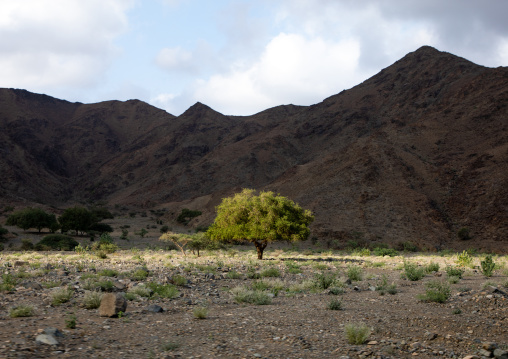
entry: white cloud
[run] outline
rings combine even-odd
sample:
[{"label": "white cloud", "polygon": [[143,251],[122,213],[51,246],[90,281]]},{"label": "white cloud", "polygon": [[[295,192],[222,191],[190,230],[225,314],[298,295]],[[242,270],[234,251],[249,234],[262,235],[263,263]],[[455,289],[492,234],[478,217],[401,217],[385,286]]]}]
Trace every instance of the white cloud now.
[{"label": "white cloud", "polygon": [[192,53],[180,47],[176,47],[174,48],[165,48],[160,51],[155,60],[157,65],[161,68],[166,70],[175,71],[188,71],[193,72],[195,67],[194,63],[194,59]]},{"label": "white cloud", "polygon": [[195,99],[206,103],[220,112],[238,114],[250,114],[280,104],[294,103],[300,105],[308,105],[320,101],[326,97],[358,83],[363,80],[362,74],[357,72],[357,68],[359,56],[359,47],[357,43],[351,40],[332,42],[319,37],[307,38],[301,35],[281,33],[270,41],[258,60],[250,66],[233,65],[228,73],[212,75],[209,79],[199,81],[194,92]]},{"label": "white cloud", "polygon": [[5,1],[1,3],[0,20],[0,87],[19,87],[38,90],[62,87],[85,87],[98,83],[118,51],[113,42],[115,38],[127,29],[127,19],[125,13],[132,4],[131,0],[46,0],[25,0],[21,1]]}]

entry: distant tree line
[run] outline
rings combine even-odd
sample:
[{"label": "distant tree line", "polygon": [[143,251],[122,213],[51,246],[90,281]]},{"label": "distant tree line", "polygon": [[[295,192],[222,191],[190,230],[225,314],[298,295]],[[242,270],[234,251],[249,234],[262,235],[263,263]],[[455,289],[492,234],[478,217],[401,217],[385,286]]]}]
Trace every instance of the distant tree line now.
[{"label": "distant tree line", "polygon": [[8,216],[6,223],[7,225],[19,227],[25,231],[32,228],[38,229],[39,234],[45,227],[53,234],[60,229],[62,233],[72,230],[82,234],[93,232],[97,232],[101,233],[114,231],[109,225],[100,222],[105,219],[112,219],[113,215],[106,209],[102,207],[95,207],[91,209],[76,206],[65,210],[61,216],[57,218],[54,214],[50,214],[39,208],[35,208],[29,207],[15,212]]}]

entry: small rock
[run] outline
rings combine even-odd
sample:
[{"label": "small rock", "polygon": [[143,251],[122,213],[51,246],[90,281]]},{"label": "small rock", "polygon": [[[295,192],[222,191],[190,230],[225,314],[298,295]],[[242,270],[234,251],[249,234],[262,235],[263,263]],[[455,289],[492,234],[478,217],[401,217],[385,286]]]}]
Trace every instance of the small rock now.
[{"label": "small rock", "polygon": [[39,343],[50,345],[58,345],[59,343],[54,336],[47,334],[41,334],[36,337],[36,342]]},{"label": "small rock", "polygon": [[45,334],[50,335],[56,337],[63,337],[64,335],[63,333],[56,328],[50,327],[46,328],[45,327],[44,332]]},{"label": "small rock", "polygon": [[500,349],[495,349],[493,353],[495,358],[500,359],[508,359],[508,351]]},{"label": "small rock", "polygon": [[366,344],[369,345],[376,345],[379,343],[376,341],[370,341]]},{"label": "small rock", "polygon": [[164,311],[164,309],[158,305],[154,304],[150,305],[146,308],[147,311],[155,313],[160,313]]},{"label": "small rock", "polygon": [[111,293],[107,293],[103,295],[99,309],[99,313],[101,317],[117,317],[119,312],[125,312],[127,306],[127,302],[123,296],[119,294]]},{"label": "small rock", "polygon": [[492,356],[492,352],[484,349],[480,349],[479,352],[480,355],[486,357],[490,357]]},{"label": "small rock", "polygon": [[464,359],[479,359],[479,357],[475,355],[468,355],[463,358]]},{"label": "small rock", "polygon": [[492,342],[483,342],[482,344],[482,348],[488,351],[492,351],[498,347],[496,343]]}]

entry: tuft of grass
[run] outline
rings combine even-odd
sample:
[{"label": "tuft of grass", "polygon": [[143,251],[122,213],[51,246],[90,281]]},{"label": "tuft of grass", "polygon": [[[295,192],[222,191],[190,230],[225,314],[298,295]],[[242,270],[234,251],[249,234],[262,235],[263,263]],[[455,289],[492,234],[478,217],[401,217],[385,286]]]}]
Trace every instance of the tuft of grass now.
[{"label": "tuft of grass", "polygon": [[54,306],[58,306],[69,301],[74,293],[72,289],[64,287],[63,287],[56,289],[52,292],[51,297],[51,304]]},{"label": "tuft of grass", "polygon": [[11,318],[22,317],[30,317],[34,315],[35,314],[34,309],[32,306],[28,305],[21,305],[14,307],[9,310],[9,315]]},{"label": "tuft of grass", "polygon": [[343,310],[343,305],[341,300],[339,299],[333,299],[327,304],[328,309],[333,310]]},{"label": "tuft of grass", "polygon": [[367,340],[371,332],[369,328],[366,324],[362,323],[352,323],[345,325],[344,331],[346,339],[349,344],[357,345],[364,344]]},{"label": "tuft of grass", "polygon": [[193,311],[193,316],[197,319],[206,319],[208,315],[208,308],[204,307],[195,307]]},{"label": "tuft of grass", "polygon": [[455,276],[451,276],[449,277],[448,278],[448,282],[451,284],[455,284],[459,283],[460,279],[459,277]]},{"label": "tuft of grass", "polygon": [[233,271],[229,271],[226,275],[227,278],[232,279],[241,279],[242,277],[242,275],[236,271],[232,270]]},{"label": "tuft of grass", "polygon": [[131,273],[130,278],[131,280],[140,281],[145,280],[149,275],[149,271],[143,268],[140,268],[136,270]]},{"label": "tuft of grass", "polygon": [[87,309],[95,309],[99,308],[101,302],[102,296],[103,296],[101,292],[91,291],[86,291],[83,300],[83,306]]},{"label": "tuft of grass", "polygon": [[457,315],[462,313],[461,309],[457,308],[455,308],[452,310],[452,314]]},{"label": "tuft of grass", "polygon": [[362,281],[363,277],[363,272],[361,268],[357,266],[349,266],[346,271],[346,277],[352,281]]},{"label": "tuft of grass", "polygon": [[419,297],[417,298],[423,301],[430,302],[443,303],[447,301],[451,295],[451,291],[449,286],[444,282],[439,281],[431,281],[426,284],[426,290],[425,294],[417,296]]},{"label": "tuft of grass", "polygon": [[66,328],[72,329],[75,329],[76,327],[76,319],[77,319],[75,314],[71,314],[66,320],[65,318]]},{"label": "tuft of grass", "polygon": [[147,298],[150,297],[153,291],[149,288],[143,285],[139,285],[134,287],[126,294],[130,294],[138,296]]},{"label": "tuft of grass", "polygon": [[260,273],[261,278],[262,277],[280,277],[281,275],[280,270],[274,267],[269,268],[265,269]]},{"label": "tuft of grass", "polygon": [[293,274],[297,274],[302,273],[301,266],[295,262],[285,262],[286,267],[287,269],[287,273]]},{"label": "tuft of grass", "polygon": [[180,275],[177,274],[172,277],[172,281],[174,285],[179,286],[184,286],[186,285],[188,281],[187,280],[184,276]]},{"label": "tuft of grass", "polygon": [[180,347],[180,345],[178,343],[169,341],[171,342],[167,342],[162,345],[161,348],[164,351],[171,351],[176,349]]},{"label": "tuft of grass", "polygon": [[338,295],[343,294],[345,293],[345,289],[341,287],[332,287],[330,288],[329,289],[329,294],[334,295]]},{"label": "tuft of grass", "polygon": [[175,286],[170,284],[160,284],[153,282],[149,282],[147,285],[148,288],[152,290],[152,297],[156,297],[165,298],[171,299],[177,297],[179,294],[179,292]]},{"label": "tuft of grass", "polygon": [[118,272],[117,270],[109,269],[104,269],[98,272],[99,277],[100,276],[109,277],[117,277],[119,273]]},{"label": "tuft of grass", "polygon": [[259,291],[251,290],[244,287],[236,287],[231,290],[234,300],[238,303],[246,303],[260,305],[266,305],[271,304],[271,297],[267,293]]}]

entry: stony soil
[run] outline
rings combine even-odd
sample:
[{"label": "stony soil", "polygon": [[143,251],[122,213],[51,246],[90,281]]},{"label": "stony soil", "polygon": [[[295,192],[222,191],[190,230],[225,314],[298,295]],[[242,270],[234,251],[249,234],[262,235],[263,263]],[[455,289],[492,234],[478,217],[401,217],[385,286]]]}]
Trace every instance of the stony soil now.
[{"label": "stony soil", "polygon": [[[432,261],[440,264],[440,271],[413,282],[401,278],[402,257],[351,256],[341,252],[306,253],[299,251],[267,250],[265,261],[256,261],[253,248],[207,252],[198,258],[190,254],[186,258],[174,251],[124,250],[109,255],[107,259],[99,259],[94,254],[17,252],[1,252],[0,260],[4,283],[6,273],[17,281],[14,289],[0,292],[0,358],[19,358],[306,358],[398,358],[421,357],[463,358],[469,355],[487,354],[481,347],[493,342],[502,350],[507,350],[508,300],[507,256],[494,258],[500,267],[489,280],[476,269],[468,268],[463,278],[457,284],[450,284],[452,296],[443,304],[418,300],[417,296],[425,292],[425,283],[434,280],[448,281],[444,266],[455,264],[456,255],[440,256],[405,254],[406,259],[423,266]],[[112,281],[114,291],[125,293],[145,282],[170,283],[176,274],[184,276],[189,283],[178,287],[179,295],[173,299],[138,297],[128,301],[127,310],[117,318],[100,317],[98,309],[84,309],[83,300],[91,281]],[[261,280],[281,280],[285,287],[276,294],[268,289],[273,302],[267,305],[236,303],[230,289],[240,286],[249,286]],[[336,274],[336,286],[343,288],[344,294],[332,295],[325,289],[295,291],[292,285],[315,279],[319,273]],[[372,331],[363,345],[348,345],[344,331],[345,324],[366,323]],[[57,328],[64,336],[56,337],[58,345],[38,344],[35,338],[47,328]],[[75,290],[71,300],[60,305],[52,305],[52,292],[64,286]],[[34,316],[11,318],[10,309],[20,305],[31,305],[34,309]],[[397,294],[382,294],[375,289],[384,276],[397,286]],[[271,267],[279,269],[280,278],[250,279],[254,269],[258,274]],[[348,285],[346,272],[349,266],[361,267],[363,278]],[[132,272],[142,267],[148,268],[150,276],[143,280],[134,280]],[[193,309],[203,306],[209,308],[206,319],[195,319]],[[343,304],[343,310],[329,310],[328,303],[338,298]],[[110,277],[97,275],[104,269],[116,270],[116,276]],[[165,311],[157,314],[148,310],[150,304],[160,305]],[[299,265],[302,273],[290,273],[288,263]],[[67,324],[74,315],[77,327],[70,329]],[[237,279],[230,279],[233,270],[241,275]],[[479,265],[480,256],[472,264]]]}]

